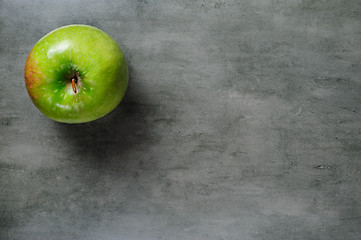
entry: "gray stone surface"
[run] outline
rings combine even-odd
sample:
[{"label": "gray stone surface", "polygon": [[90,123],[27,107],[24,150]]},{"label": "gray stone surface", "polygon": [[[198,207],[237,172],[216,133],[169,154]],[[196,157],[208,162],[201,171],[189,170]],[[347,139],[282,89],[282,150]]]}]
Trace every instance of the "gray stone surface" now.
[{"label": "gray stone surface", "polygon": [[[314,239],[361,239],[361,2],[357,0],[333,0],[323,1],[301,0],[229,0],[166,0],[90,1],[0,0],[0,240],[58,240],[81,239],[89,240],[142,239],[238,239],[245,240]],[[32,104],[24,86],[23,69],[27,55],[38,39],[55,28],[73,23],[91,24],[110,34],[122,47],[130,65],[130,87],[123,102],[109,115],[95,122],[79,125],[60,124],[47,119]]]}]

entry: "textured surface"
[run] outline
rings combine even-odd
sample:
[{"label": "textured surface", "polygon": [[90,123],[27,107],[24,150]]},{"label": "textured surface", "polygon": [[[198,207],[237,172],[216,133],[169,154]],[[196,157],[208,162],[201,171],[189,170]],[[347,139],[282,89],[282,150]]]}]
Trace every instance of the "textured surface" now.
[{"label": "textured surface", "polygon": [[[207,0],[69,1],[37,1],[0,0],[0,239],[33,240],[57,240],[80,239],[90,240],[141,239],[243,239],[247,240],[312,239],[361,239],[361,63],[361,2],[357,0],[335,0],[323,1],[297,0],[285,1]],[[122,48],[130,66],[130,86],[124,100],[115,111],[100,120],[82,125],[64,125],[45,118],[32,104],[24,86],[23,69],[27,55],[38,39],[56,27],[74,23],[88,24],[102,29],[114,38]]]}]

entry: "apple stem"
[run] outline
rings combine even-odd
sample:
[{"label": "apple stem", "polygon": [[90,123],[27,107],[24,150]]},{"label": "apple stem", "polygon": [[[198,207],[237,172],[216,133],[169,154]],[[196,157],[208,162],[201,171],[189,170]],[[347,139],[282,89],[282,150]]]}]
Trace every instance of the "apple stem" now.
[{"label": "apple stem", "polygon": [[75,86],[76,80],[75,76],[73,79],[72,77],[72,88],[75,94],[76,93],[77,93],[76,87]]}]

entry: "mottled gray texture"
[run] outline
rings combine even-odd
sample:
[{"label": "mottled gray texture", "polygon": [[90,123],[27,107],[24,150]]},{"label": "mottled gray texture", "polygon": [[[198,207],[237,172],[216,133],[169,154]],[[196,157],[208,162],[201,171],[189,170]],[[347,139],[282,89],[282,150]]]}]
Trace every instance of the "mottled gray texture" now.
[{"label": "mottled gray texture", "polygon": [[[64,0],[52,1],[0,0],[0,240],[66,240],[73,239],[96,240],[134,239],[261,240],[300,239],[361,239],[361,0],[331,0],[323,1],[301,0],[192,0],[180,1],[172,0],[80,1]],[[79,125],[65,125],[48,120],[32,104],[24,86],[23,69],[28,52],[40,37],[58,27],[75,23],[94,25],[110,34],[122,47],[130,65],[130,87],[123,102],[109,115],[95,122]]]}]

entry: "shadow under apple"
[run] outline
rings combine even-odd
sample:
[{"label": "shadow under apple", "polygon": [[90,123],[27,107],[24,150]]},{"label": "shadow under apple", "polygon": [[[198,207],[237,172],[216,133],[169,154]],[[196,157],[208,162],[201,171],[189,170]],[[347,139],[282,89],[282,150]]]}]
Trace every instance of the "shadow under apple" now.
[{"label": "shadow under apple", "polygon": [[132,78],[133,74],[132,68],[130,68],[130,74],[129,85],[125,97],[115,110],[104,117],[89,123],[79,124],[66,124],[54,122],[54,127],[58,129],[58,133],[67,149],[65,149],[67,158],[82,162],[89,167],[107,167],[116,166],[119,161],[127,161],[127,156],[133,149],[143,149],[156,141],[156,133],[152,131],[152,121],[146,121],[156,114],[156,105],[151,103],[142,90]]}]

